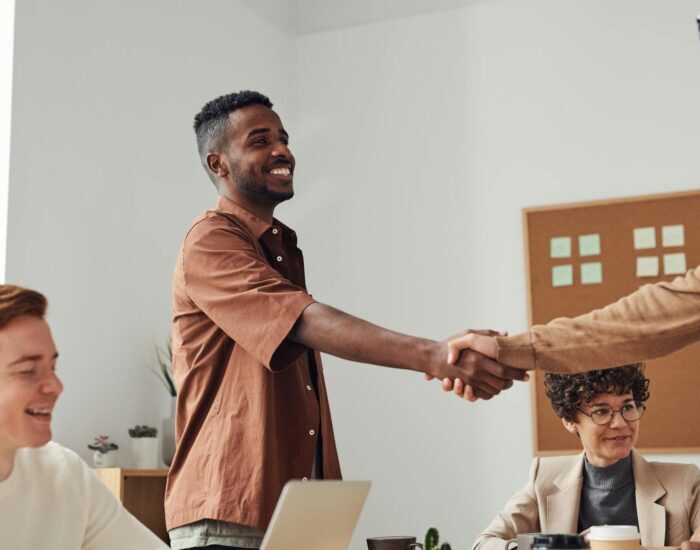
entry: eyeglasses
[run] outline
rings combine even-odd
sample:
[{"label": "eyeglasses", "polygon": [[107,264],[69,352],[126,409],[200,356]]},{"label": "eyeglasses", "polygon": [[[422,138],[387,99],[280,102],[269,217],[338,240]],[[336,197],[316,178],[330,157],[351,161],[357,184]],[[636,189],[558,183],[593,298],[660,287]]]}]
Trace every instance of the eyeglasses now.
[{"label": "eyeglasses", "polygon": [[589,417],[596,425],[606,425],[612,422],[615,413],[619,412],[624,420],[631,422],[638,421],[642,416],[646,408],[643,404],[631,401],[626,403],[619,409],[613,409],[612,407],[604,406],[596,408],[589,413],[582,410],[578,409],[581,413]]}]

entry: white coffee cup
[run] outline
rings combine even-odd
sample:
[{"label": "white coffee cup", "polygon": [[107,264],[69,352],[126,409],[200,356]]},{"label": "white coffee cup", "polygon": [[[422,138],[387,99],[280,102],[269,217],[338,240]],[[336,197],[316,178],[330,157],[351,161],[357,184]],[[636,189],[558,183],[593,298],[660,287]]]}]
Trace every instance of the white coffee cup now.
[{"label": "white coffee cup", "polygon": [[588,539],[592,550],[639,550],[640,542],[640,535],[636,526],[624,525],[604,525],[600,526],[592,526],[588,535]]},{"label": "white coffee cup", "polygon": [[519,533],[516,538],[518,550],[531,550],[532,545],[535,536],[540,533]]}]

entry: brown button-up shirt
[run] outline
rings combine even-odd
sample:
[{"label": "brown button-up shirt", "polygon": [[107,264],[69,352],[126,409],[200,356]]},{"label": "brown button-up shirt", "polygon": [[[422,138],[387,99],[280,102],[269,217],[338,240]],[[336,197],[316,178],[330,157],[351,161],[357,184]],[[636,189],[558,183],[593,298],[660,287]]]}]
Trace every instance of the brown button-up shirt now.
[{"label": "brown button-up shirt", "polygon": [[322,477],[335,480],[341,477],[321,361],[318,353],[285,338],[305,308],[314,301],[305,290],[303,258],[293,231],[275,219],[271,225],[227,199],[220,197],[216,207],[195,220],[184,240],[175,269],[173,285],[173,370],[178,391],[176,421],[176,451],[168,478],[165,500],[167,529],[209,518],[266,529],[282,488],[288,479],[310,477],[320,436]]}]

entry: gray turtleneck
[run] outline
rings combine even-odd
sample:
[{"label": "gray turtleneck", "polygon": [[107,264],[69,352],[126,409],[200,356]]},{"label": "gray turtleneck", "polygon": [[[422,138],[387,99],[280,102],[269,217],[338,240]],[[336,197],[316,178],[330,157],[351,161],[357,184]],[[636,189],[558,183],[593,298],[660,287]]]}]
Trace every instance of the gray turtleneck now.
[{"label": "gray turtleneck", "polygon": [[612,465],[605,467],[596,467],[584,459],[584,477],[581,495],[578,526],[579,532],[595,525],[634,525],[638,527],[638,520],[636,507],[634,479],[630,454],[625,458]]}]

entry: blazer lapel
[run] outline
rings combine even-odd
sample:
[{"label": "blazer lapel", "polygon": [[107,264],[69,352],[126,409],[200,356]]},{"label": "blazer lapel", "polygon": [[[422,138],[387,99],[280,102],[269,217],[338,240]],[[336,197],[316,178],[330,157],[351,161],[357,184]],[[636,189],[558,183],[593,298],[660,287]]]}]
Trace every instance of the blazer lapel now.
[{"label": "blazer lapel", "polygon": [[578,526],[578,518],[583,478],[583,454],[572,457],[571,467],[558,478],[554,482],[553,492],[546,497],[546,508],[543,520],[542,531],[546,533],[576,533]]},{"label": "blazer lapel", "polygon": [[660,482],[649,464],[640,454],[632,450],[632,463],[635,485],[636,505],[641,537],[641,545],[649,547],[659,547],[664,546],[665,542],[666,525],[665,508],[656,502],[666,494],[666,490]]}]

